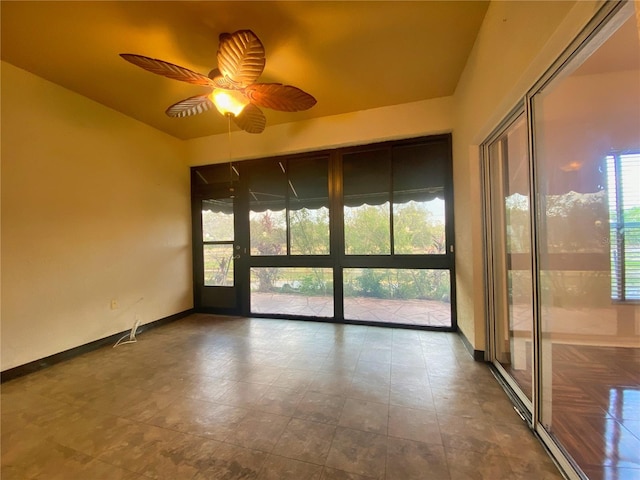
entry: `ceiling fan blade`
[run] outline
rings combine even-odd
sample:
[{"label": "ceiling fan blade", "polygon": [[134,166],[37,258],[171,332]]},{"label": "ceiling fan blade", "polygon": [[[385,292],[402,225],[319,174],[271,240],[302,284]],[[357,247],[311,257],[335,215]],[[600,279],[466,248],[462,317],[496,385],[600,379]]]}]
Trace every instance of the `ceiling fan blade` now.
[{"label": "ceiling fan blade", "polygon": [[243,88],[255,82],[264,70],[265,62],[265,53],[263,45],[255,34],[250,30],[240,30],[231,34],[227,33],[222,33],[219,38],[220,43],[217,54],[218,67],[221,73],[236,89]]},{"label": "ceiling fan blade", "polygon": [[232,117],[237,126],[243,130],[247,131],[249,133],[261,133],[264,129],[266,125],[266,118],[264,114],[257,106],[249,103],[237,117],[235,116]]},{"label": "ceiling fan blade", "polygon": [[125,60],[150,72],[173,79],[197,85],[208,86],[215,86],[213,80],[206,76],[183,67],[164,61],[136,54],[126,54],[119,54]]},{"label": "ceiling fan blade", "polygon": [[212,108],[215,105],[208,95],[199,95],[191,97],[176,103],[167,108],[166,114],[171,117],[185,117],[194,115],[205,112]]},{"label": "ceiling fan blade", "polygon": [[213,81],[217,88],[221,88],[225,89],[234,90],[238,88],[226,77],[222,75],[219,69],[215,68],[209,72],[209,78]]},{"label": "ceiling fan blade", "polygon": [[296,87],[288,85],[284,85],[276,83],[260,83],[247,86],[244,91],[245,95],[255,104],[264,107],[281,111],[292,112],[306,110],[312,107],[316,104],[316,99],[311,95]]}]

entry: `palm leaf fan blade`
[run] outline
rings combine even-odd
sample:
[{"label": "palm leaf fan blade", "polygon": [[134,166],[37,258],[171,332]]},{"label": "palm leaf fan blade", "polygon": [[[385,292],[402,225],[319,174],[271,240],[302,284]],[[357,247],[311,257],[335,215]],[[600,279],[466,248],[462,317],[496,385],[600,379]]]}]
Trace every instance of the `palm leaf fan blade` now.
[{"label": "palm leaf fan blade", "polygon": [[264,47],[256,35],[251,30],[240,30],[232,34],[224,33],[220,35],[220,41],[217,56],[218,67],[222,76],[229,80],[233,87],[237,89],[243,88],[254,83],[263,72],[266,61]]},{"label": "palm leaf fan blade", "polygon": [[214,105],[212,101],[209,97],[209,95],[197,95],[178,102],[170,106],[165,113],[171,117],[185,117],[195,115],[207,111],[213,107]]},{"label": "palm leaf fan blade", "polygon": [[232,116],[235,124],[243,130],[249,133],[261,133],[264,129],[266,125],[266,118],[264,114],[260,109],[260,108],[253,104],[248,104],[238,116]]},{"label": "palm leaf fan blade", "polygon": [[284,85],[276,83],[262,83],[251,85],[245,88],[244,92],[251,102],[259,106],[280,111],[291,112],[306,110],[312,107],[316,104],[316,99],[311,95],[296,87],[288,85]]},{"label": "palm leaf fan blade", "polygon": [[135,54],[119,54],[122,58],[131,63],[152,73],[192,84],[211,87],[215,85],[213,81],[206,76],[183,67],[168,62],[153,58]]}]

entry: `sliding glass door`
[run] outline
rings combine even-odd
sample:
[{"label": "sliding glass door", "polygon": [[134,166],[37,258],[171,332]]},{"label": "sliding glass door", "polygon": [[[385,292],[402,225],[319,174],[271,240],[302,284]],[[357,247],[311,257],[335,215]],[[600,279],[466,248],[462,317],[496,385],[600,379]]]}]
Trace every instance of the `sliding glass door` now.
[{"label": "sliding glass door", "polygon": [[491,272],[490,280],[492,295],[490,304],[492,323],[490,337],[494,351],[493,360],[496,366],[509,381],[530,413],[532,406],[533,374],[533,331],[532,266],[529,165],[527,142],[527,127],[524,112],[520,112],[508,122],[487,145],[487,161],[485,165],[486,174],[488,211],[490,216],[487,233]]},{"label": "sliding glass door", "polygon": [[528,420],[570,478],[611,479],[640,478],[640,216],[640,46],[638,26],[632,3],[607,3],[569,49],[529,93],[522,105],[484,144],[487,276],[489,291],[487,306],[491,359]]}]

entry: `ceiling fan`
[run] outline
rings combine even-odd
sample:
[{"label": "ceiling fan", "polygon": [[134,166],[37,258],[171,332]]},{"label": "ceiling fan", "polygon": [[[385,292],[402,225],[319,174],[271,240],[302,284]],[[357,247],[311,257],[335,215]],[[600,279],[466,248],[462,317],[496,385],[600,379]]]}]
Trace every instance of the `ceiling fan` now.
[{"label": "ceiling fan", "polygon": [[264,70],[266,60],[264,47],[256,35],[250,30],[240,30],[233,33],[222,33],[219,37],[219,45],[217,53],[218,68],[211,70],[207,76],[168,62],[140,55],[127,53],[119,54],[123,59],[150,72],[173,79],[211,88],[208,92],[185,99],[168,107],[165,113],[171,117],[187,117],[207,111],[214,106],[223,114],[230,116],[241,129],[251,133],[262,133],[266,124],[266,119],[260,107],[289,112],[307,110],[316,104],[316,100],[313,96],[294,86],[277,83],[255,83]]}]

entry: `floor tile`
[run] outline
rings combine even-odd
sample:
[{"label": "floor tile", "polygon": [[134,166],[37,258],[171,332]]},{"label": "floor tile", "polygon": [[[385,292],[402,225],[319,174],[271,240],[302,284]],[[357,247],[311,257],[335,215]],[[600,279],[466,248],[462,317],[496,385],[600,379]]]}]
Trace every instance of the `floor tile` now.
[{"label": "floor tile", "polygon": [[438,445],[428,444],[409,440],[390,437],[388,441],[387,449],[386,472],[386,480],[402,480],[418,478],[445,480],[450,478],[449,471],[443,446]]},{"label": "floor tile", "polygon": [[279,456],[273,455],[269,455],[258,477],[258,480],[320,480],[322,470],[322,466],[308,463]]},{"label": "floor tile", "polygon": [[480,454],[476,452],[471,452],[467,450],[446,449],[446,457],[451,479],[454,480],[481,480],[510,479],[515,477],[515,474],[511,468],[507,458],[502,456]]},{"label": "floor tile", "polygon": [[325,467],[323,470],[322,475],[320,480],[374,480],[374,477],[367,477],[359,475],[328,467]]},{"label": "floor tile", "polygon": [[300,419],[294,418],[288,424],[286,428],[273,451],[274,454],[307,462],[316,464],[323,465],[329,452],[336,430],[336,426],[320,423],[312,422]]},{"label": "floor tile", "polygon": [[425,410],[415,409],[401,406],[391,405],[389,408],[389,419],[388,432],[389,436],[429,443],[443,445],[436,413]]},{"label": "floor tile", "polygon": [[389,405],[362,400],[358,399],[348,398],[345,403],[339,422],[340,426],[352,428],[386,435],[387,431],[389,412]]},{"label": "floor tile", "polygon": [[[197,314],[144,333],[136,344],[100,349],[1,385],[0,396],[1,479],[47,479],[136,480],[169,478],[173,480],[298,479],[328,480],[459,479],[559,480],[559,472],[536,438],[513,411],[510,402],[485,365],[474,362],[456,334],[284,320],[250,319]],[[596,479],[636,474],[637,469],[604,467],[588,471]],[[625,445],[634,445],[636,427],[633,420],[625,422]],[[634,452],[620,450],[618,457],[628,462]]]},{"label": "floor tile", "polygon": [[293,417],[324,423],[337,425],[339,421],[346,399],[344,396],[327,395],[315,392],[307,392],[303,397],[297,407]]},{"label": "floor tile", "polygon": [[187,433],[204,436],[222,441],[235,429],[243,418],[248,414],[249,410],[215,403],[188,399],[183,401],[176,401],[155,415],[149,422],[160,427],[172,429]]},{"label": "floor tile", "polygon": [[270,452],[276,444],[291,419],[290,417],[258,411],[250,411],[225,438],[225,443],[229,443],[256,450],[260,450]]},{"label": "floor tile", "polygon": [[256,479],[259,473],[266,461],[268,454],[264,452],[248,449],[234,445],[222,444],[216,451],[209,467],[196,473],[192,480],[209,480],[213,479],[228,480],[249,480]]},{"label": "floor tile", "polygon": [[387,444],[387,437],[379,434],[346,428],[338,427],[326,462],[326,466],[356,474],[380,479],[384,478]]}]

